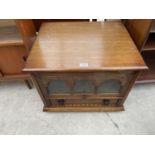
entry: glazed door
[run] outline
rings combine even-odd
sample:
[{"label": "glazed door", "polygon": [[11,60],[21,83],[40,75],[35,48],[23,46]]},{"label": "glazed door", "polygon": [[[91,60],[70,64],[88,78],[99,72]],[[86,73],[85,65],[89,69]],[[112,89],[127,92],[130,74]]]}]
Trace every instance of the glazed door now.
[{"label": "glazed door", "polygon": [[47,99],[48,98],[55,99],[62,98],[83,99],[83,98],[92,99],[108,97],[111,97],[122,98],[128,87],[128,85],[133,76],[133,75],[130,71],[127,71],[123,72],[107,72],[101,73],[97,72],[87,73],[36,73],[35,77],[40,85],[41,88]]}]

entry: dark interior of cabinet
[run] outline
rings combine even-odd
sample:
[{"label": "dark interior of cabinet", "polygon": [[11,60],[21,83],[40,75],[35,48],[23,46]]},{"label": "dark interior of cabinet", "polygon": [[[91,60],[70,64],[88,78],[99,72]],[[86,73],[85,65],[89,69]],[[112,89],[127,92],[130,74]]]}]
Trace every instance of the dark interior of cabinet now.
[{"label": "dark interior of cabinet", "polygon": [[152,33],[154,33],[155,31],[155,22],[153,20],[152,25],[150,31]]},{"label": "dark interior of cabinet", "polygon": [[155,81],[155,50],[153,51],[142,51],[142,55],[146,63],[146,64],[149,68],[149,70],[142,71],[138,79],[138,81],[144,81],[148,82],[151,81]]},{"label": "dark interior of cabinet", "polygon": [[155,50],[155,33],[150,33],[146,42],[144,46],[143,50],[147,51],[150,50]]}]

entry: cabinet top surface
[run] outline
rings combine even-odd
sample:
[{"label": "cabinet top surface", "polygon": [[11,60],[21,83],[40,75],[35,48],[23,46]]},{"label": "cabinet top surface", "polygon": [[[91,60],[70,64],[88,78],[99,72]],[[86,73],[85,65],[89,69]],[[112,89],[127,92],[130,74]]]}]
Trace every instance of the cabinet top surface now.
[{"label": "cabinet top surface", "polygon": [[90,71],[119,70],[138,70],[147,68],[143,60],[125,27],[121,22],[61,22],[55,23],[45,23],[42,25],[36,40],[32,48],[24,69],[24,71]]}]

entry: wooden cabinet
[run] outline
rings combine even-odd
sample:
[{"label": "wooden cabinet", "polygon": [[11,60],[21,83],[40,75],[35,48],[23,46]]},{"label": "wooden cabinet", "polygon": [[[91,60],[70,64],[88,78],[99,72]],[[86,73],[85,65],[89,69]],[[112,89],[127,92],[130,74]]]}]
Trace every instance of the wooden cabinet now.
[{"label": "wooden cabinet", "polygon": [[40,95],[44,103],[44,111],[119,111],[124,110],[123,104],[138,75],[141,70],[148,69],[144,62],[130,36],[124,26],[121,22],[107,22],[103,23],[97,22],[62,22],[60,23],[47,23],[42,26],[28,58],[24,70],[31,73],[35,84]]},{"label": "wooden cabinet", "polygon": [[19,79],[20,79],[26,80],[26,84],[30,78],[30,74],[24,73],[22,70],[24,66],[25,61],[29,53],[29,51],[35,38],[35,31],[32,20],[0,20],[0,71],[1,73],[0,80]]},{"label": "wooden cabinet", "polygon": [[142,71],[137,80],[137,83],[150,82],[155,82],[155,20],[149,19],[135,19],[133,20],[125,20],[125,25],[130,34],[138,48],[146,63],[149,68],[149,70]]}]

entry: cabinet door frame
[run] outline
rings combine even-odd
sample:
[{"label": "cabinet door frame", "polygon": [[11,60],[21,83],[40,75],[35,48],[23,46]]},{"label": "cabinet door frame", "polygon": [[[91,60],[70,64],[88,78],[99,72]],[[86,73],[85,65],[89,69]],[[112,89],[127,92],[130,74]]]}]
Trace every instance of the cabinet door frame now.
[{"label": "cabinet door frame", "polygon": [[[123,97],[126,92],[128,87],[128,83],[131,81],[132,77],[132,73],[128,72],[124,71],[126,72],[120,71],[122,72],[109,72],[108,71],[101,73],[96,72],[88,73],[54,73],[40,72],[34,73],[35,78],[38,83],[39,87],[40,85],[41,90],[46,98],[50,99],[69,98],[75,99],[92,98],[100,98],[100,99],[105,97],[116,98],[123,98]],[[70,90],[73,87],[75,83],[74,80],[82,79],[83,78],[88,77],[89,81],[90,79],[95,81],[94,88],[95,88],[97,84],[99,86],[100,83],[101,85],[101,81],[104,81],[110,78],[118,80],[121,82],[121,88],[120,92],[116,93],[98,93],[95,91],[92,93],[75,93],[61,94],[61,93],[49,95],[47,90],[49,82],[54,79],[62,79],[66,81],[70,86]],[[102,77],[98,76],[101,75],[102,75]],[[97,74],[97,76],[94,75]],[[107,73],[108,75],[108,76],[106,75]],[[130,76],[127,75],[129,74]],[[105,77],[104,75],[105,73]]]}]

